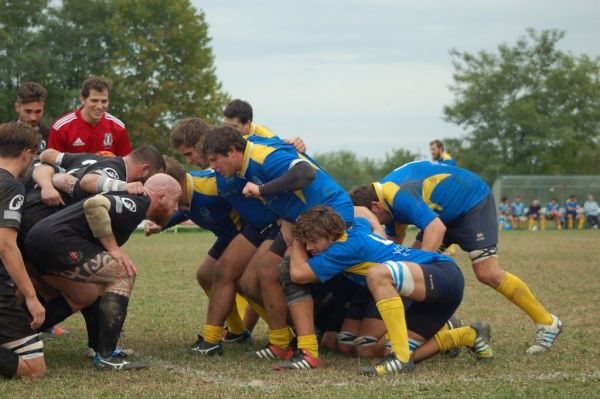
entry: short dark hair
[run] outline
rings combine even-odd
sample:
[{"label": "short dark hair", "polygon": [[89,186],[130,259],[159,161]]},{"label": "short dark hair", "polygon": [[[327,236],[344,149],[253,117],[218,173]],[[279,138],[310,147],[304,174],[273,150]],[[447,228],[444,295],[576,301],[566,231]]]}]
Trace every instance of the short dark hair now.
[{"label": "short dark hair", "polygon": [[303,243],[316,238],[321,237],[333,238],[335,240],[339,239],[343,234],[346,229],[346,224],[338,213],[330,207],[322,205],[317,205],[300,215],[295,222],[293,232],[294,237]]},{"label": "short dark hair", "polygon": [[81,97],[85,98],[89,97],[91,89],[100,92],[107,90],[108,93],[110,93],[111,87],[111,82],[103,77],[94,76],[87,79],[82,83],[81,90]]},{"label": "short dark hair", "polygon": [[175,126],[170,135],[170,142],[172,147],[176,149],[184,145],[188,147],[193,147],[210,131],[211,127],[200,118],[190,117],[182,120]]},{"label": "short dark hair", "polygon": [[239,99],[235,99],[227,105],[224,111],[224,116],[231,119],[236,118],[238,119],[240,123],[245,124],[250,121],[253,121],[253,110],[251,105],[247,102]]},{"label": "short dark hair", "polygon": [[35,102],[45,102],[47,95],[47,91],[41,84],[34,82],[26,82],[17,88],[17,95],[16,102],[20,104],[25,104]]},{"label": "short dark hair", "polygon": [[352,201],[355,206],[363,206],[371,210],[371,203],[374,201],[378,201],[377,193],[373,184],[368,184],[366,185],[362,185],[354,186],[349,192]]},{"label": "short dark hair", "polygon": [[17,158],[24,149],[30,149],[32,152],[37,153],[39,148],[40,136],[37,131],[27,124],[17,121],[0,124],[0,157],[11,158]]},{"label": "short dark hair", "polygon": [[187,172],[179,162],[175,158],[168,156],[164,156],[165,164],[166,164],[165,173],[169,175],[179,182],[181,183],[185,178]]},{"label": "short dark hair", "polygon": [[155,147],[151,145],[143,145],[136,148],[129,154],[136,162],[141,163],[147,163],[150,167],[153,173],[160,173],[164,172],[166,168],[165,161],[162,155],[159,150]]},{"label": "short dark hair", "polygon": [[235,129],[228,126],[220,126],[214,128],[205,136],[201,150],[205,159],[211,154],[216,154],[227,155],[232,147],[236,150],[240,152],[244,151],[247,143],[246,139],[242,137],[240,133]]},{"label": "short dark hair", "polygon": [[430,147],[431,145],[435,145],[435,146],[443,151],[444,149],[444,145],[442,141],[437,139],[430,141]]}]

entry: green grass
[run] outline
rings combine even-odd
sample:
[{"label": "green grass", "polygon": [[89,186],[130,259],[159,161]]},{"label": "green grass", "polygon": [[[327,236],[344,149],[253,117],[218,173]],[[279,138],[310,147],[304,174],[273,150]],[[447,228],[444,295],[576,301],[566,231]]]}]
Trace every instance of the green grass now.
[{"label": "green grass", "polygon": [[[226,355],[218,358],[197,357],[186,352],[205,319],[206,299],[196,284],[194,277],[195,270],[212,242],[212,235],[204,233],[165,234],[148,238],[136,233],[125,247],[140,269],[125,328],[129,336],[121,341],[122,346],[136,350],[136,358],[148,363],[150,368],[144,371],[119,373],[95,371],[86,357],[86,334],[82,318],[76,315],[62,325],[72,332],[70,336],[47,342],[45,349],[48,374],[41,380],[0,381],[0,397],[61,397],[94,398],[140,397],[147,398],[182,397],[254,398],[327,397],[501,397],[600,397],[600,277],[600,233],[596,231],[548,231],[544,232],[510,231],[501,233],[500,264],[526,281],[541,302],[562,319],[565,329],[551,352],[538,356],[526,356],[524,352],[534,335],[533,325],[523,313],[493,290],[476,282],[464,253],[457,253],[457,259],[466,277],[465,297],[458,314],[467,322],[483,319],[490,322],[496,358],[492,363],[477,364],[465,353],[453,360],[436,357],[418,365],[416,374],[375,379],[357,376],[356,369],[371,360],[347,358],[331,354],[323,355],[326,368],[304,372],[279,373],[272,370],[272,363],[244,359],[243,352],[249,347],[237,344],[226,345]],[[261,322],[255,331],[254,348],[265,344],[265,326]]]}]

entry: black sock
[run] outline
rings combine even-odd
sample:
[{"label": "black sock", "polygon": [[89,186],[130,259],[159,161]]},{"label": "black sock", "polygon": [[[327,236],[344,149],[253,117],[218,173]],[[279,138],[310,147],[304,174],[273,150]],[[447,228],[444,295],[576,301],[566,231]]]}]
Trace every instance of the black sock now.
[{"label": "black sock", "polygon": [[88,337],[88,347],[92,348],[94,351],[98,351],[99,329],[99,323],[100,303],[102,299],[102,296],[99,296],[94,303],[82,309],[81,312],[85,320]]},{"label": "black sock", "polygon": [[50,328],[66,319],[68,317],[74,313],[71,308],[63,296],[59,294],[59,296],[47,301],[45,308],[46,310],[46,314],[44,322],[38,330],[43,331]]},{"label": "black sock", "polygon": [[98,352],[104,358],[109,357],[116,347],[127,313],[129,297],[110,292],[103,296],[99,306],[99,329]]}]

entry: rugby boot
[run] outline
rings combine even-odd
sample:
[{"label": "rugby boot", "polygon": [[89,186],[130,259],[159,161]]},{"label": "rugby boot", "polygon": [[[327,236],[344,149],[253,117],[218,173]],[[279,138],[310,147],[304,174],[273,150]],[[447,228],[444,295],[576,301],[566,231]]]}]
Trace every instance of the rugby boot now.
[{"label": "rugby boot", "polygon": [[415,366],[412,358],[407,362],[402,362],[396,358],[396,354],[392,352],[381,360],[381,361],[372,366],[363,367],[359,369],[359,374],[367,376],[381,376],[390,374],[409,373],[414,372]]},{"label": "rugby boot", "polygon": [[321,359],[313,357],[309,352],[302,349],[298,349],[291,360],[286,360],[277,364],[274,368],[279,371],[288,370],[306,370],[318,368],[322,368],[323,366]]},{"label": "rugby boot", "polygon": [[540,353],[549,351],[557,337],[561,334],[562,330],[562,323],[560,319],[556,316],[552,314],[552,322],[550,325],[536,324],[536,335],[534,344],[528,348],[526,352],[530,354]]},{"label": "rugby boot", "polygon": [[222,355],[224,351],[223,350],[222,341],[215,343],[210,343],[204,340],[204,338],[200,335],[198,335],[198,339],[190,348],[191,352],[196,354],[208,356]]}]

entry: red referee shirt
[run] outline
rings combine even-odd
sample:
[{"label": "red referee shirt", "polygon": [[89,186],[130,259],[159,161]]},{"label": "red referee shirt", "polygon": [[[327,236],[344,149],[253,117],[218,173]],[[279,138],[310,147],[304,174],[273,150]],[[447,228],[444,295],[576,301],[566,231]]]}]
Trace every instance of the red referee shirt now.
[{"label": "red referee shirt", "polygon": [[94,153],[101,151],[109,151],[113,153],[117,156],[125,156],[132,151],[128,133],[123,122],[107,112],[105,112],[98,124],[93,126],[86,122],[81,116],[81,109],[78,109],[73,112],[62,116],[55,121],[51,128],[48,144],[48,148],[52,148],[62,152],[66,152],[79,153],[83,152]]}]

